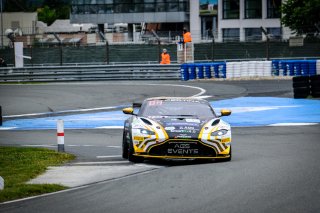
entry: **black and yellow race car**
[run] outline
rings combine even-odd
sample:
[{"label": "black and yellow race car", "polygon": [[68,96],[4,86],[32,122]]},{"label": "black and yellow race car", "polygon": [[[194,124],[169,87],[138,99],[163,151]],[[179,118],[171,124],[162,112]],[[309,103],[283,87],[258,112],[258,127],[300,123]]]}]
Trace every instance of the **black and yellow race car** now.
[{"label": "black and yellow race car", "polygon": [[127,108],[123,109],[123,113],[132,115],[125,121],[124,125],[122,151],[122,157],[132,162],[141,162],[147,158],[180,159],[218,159],[226,161],[230,161],[232,156],[231,149],[231,129],[229,124],[220,118],[222,116],[227,116],[231,114],[231,110],[221,110],[221,114],[217,116],[213,109],[207,101],[196,98],[174,97],[159,97],[157,98],[150,98],[145,100],[140,104],[133,104],[133,108]]}]

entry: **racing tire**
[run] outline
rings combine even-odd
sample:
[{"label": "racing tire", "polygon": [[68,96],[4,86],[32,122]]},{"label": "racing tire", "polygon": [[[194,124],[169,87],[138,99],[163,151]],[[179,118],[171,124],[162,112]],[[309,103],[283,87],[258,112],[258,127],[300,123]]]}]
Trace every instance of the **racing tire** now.
[{"label": "racing tire", "polygon": [[300,83],[304,82],[302,83],[308,83],[309,81],[309,76],[296,76],[292,78],[293,83],[302,82]]},{"label": "racing tire", "polygon": [[320,96],[320,91],[318,90],[312,90],[311,93],[312,97],[317,98],[319,98]]},{"label": "racing tire", "polygon": [[314,76],[310,76],[310,81],[313,82],[318,82],[319,84],[320,80],[320,75],[312,75]]},{"label": "racing tire", "polygon": [[293,88],[309,87],[307,86],[309,86],[309,82],[293,82]]},{"label": "racing tire", "polygon": [[123,132],[123,136],[122,147],[122,158],[127,159],[128,159],[128,148],[129,150],[128,143],[126,137],[125,132]]},{"label": "racing tire", "polygon": [[320,91],[320,81],[318,82],[311,82],[311,90],[313,90]]},{"label": "racing tire", "polygon": [[130,162],[137,163],[141,163],[145,160],[143,159],[145,158],[136,156],[132,155],[134,154],[134,149],[132,141],[130,141],[128,152],[128,159]]},{"label": "racing tire", "polygon": [[300,87],[298,88],[294,88],[294,98],[307,98],[310,94],[310,88],[308,87]]}]

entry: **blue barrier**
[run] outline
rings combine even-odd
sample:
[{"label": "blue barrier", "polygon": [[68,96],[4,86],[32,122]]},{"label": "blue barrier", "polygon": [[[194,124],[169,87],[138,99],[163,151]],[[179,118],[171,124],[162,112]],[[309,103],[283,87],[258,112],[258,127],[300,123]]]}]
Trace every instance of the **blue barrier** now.
[{"label": "blue barrier", "polygon": [[280,65],[280,61],[278,60],[272,60],[272,75],[275,76],[279,76]]},{"label": "blue barrier", "polygon": [[188,64],[182,64],[180,70],[181,76],[181,80],[185,81],[189,80],[189,79]]},{"label": "blue barrier", "polygon": [[280,75],[285,76],[289,75],[292,76],[305,76],[316,75],[316,60],[272,60],[272,71],[273,75],[278,76]]},{"label": "blue barrier", "polygon": [[196,74],[198,75],[196,75],[199,79],[203,79],[204,78],[203,65],[204,64],[195,64]]},{"label": "blue barrier", "polygon": [[226,78],[226,63],[222,64],[220,64],[219,67],[219,76],[223,77],[221,78]]},{"label": "blue barrier", "polygon": [[180,69],[181,71],[181,78],[183,81],[192,80],[199,78],[199,79],[216,77],[214,78],[226,78],[226,63],[224,62],[213,62],[211,63],[194,63],[182,64]]},{"label": "blue barrier", "polygon": [[[190,80],[208,78],[227,78],[226,62],[212,62],[210,63],[197,63],[181,64],[181,79],[185,81]],[[308,76],[317,74],[317,60],[281,60],[277,59],[272,61],[272,66],[271,71],[273,76]]]},{"label": "blue barrier", "polygon": [[189,79],[192,80],[196,79],[197,75],[196,77],[196,69],[195,64],[188,64],[189,75]]},{"label": "blue barrier", "polygon": [[211,78],[212,77],[211,72],[211,64],[208,63],[204,65],[205,67],[205,74],[206,78]]},{"label": "blue barrier", "polygon": [[317,75],[317,60],[310,60],[308,61],[309,67],[309,75]]}]

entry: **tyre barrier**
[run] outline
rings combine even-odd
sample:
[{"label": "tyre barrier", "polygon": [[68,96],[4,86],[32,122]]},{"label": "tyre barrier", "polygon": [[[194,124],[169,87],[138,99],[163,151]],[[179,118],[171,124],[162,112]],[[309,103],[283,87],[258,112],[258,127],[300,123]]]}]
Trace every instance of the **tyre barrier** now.
[{"label": "tyre barrier", "polygon": [[[274,60],[270,61],[254,61],[232,62],[223,62],[201,63],[187,63],[181,65],[181,79],[184,81],[198,79],[209,78],[228,78],[251,77],[257,77],[280,76],[312,76],[320,74],[320,60]],[[302,84],[297,82],[295,84]],[[318,94],[316,91],[314,94]]]},{"label": "tyre barrier", "polygon": [[318,60],[272,60],[272,75],[275,76],[305,76],[316,75],[317,73],[317,63],[319,67],[320,64],[316,61]]},{"label": "tyre barrier", "polygon": [[246,61],[244,62],[228,62],[227,65],[227,78],[231,78],[248,77],[256,77],[271,76],[271,67],[272,65],[271,61]]},{"label": "tyre barrier", "polygon": [[199,79],[210,78],[214,77],[215,78],[226,78],[226,72],[227,74],[226,67],[226,63],[224,62],[215,62],[213,63],[186,63],[181,65],[181,78],[183,81]]},{"label": "tyre barrier", "polygon": [[310,76],[310,88],[312,97],[317,98],[319,98],[320,96],[320,75],[313,75],[315,76]]},{"label": "tyre barrier", "polygon": [[319,98],[320,96],[320,75],[315,75],[311,76],[296,76],[292,78],[293,86],[294,98],[306,98],[311,95],[311,96],[315,98]]}]

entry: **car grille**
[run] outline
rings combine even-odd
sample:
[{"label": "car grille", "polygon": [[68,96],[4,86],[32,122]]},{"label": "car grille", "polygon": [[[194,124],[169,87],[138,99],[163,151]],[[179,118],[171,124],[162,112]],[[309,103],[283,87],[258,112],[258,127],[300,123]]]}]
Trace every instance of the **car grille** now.
[{"label": "car grille", "polygon": [[216,157],[216,153],[215,149],[207,146],[196,140],[170,140],[160,145],[156,145],[150,148],[148,154],[154,156],[169,156],[190,157]]}]

